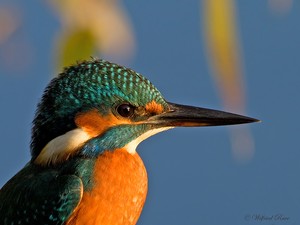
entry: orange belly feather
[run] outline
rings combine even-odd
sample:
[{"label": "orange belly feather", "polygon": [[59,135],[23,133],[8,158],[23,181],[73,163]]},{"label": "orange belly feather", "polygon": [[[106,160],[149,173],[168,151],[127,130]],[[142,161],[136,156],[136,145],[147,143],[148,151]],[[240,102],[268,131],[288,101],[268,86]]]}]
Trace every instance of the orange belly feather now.
[{"label": "orange belly feather", "polygon": [[146,198],[148,182],[146,170],[141,159],[137,153],[131,154],[122,148],[114,151],[106,151],[97,159],[94,170],[94,179],[95,183],[93,189],[88,192],[84,192],[80,203],[67,223],[67,225],[131,225],[136,224],[142,210]]}]

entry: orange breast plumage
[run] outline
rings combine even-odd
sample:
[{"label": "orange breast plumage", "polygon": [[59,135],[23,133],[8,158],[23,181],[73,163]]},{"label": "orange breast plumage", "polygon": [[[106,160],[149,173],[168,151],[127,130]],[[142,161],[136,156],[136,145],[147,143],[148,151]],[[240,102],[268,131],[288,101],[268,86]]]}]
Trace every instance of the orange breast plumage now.
[{"label": "orange breast plumage", "polygon": [[111,151],[107,151],[100,155],[96,162],[94,169],[94,185],[92,190],[88,192],[84,192],[81,202],[72,215],[67,224],[71,225],[131,225],[136,224],[142,210],[146,198],[148,182],[146,170],[141,159],[137,153],[131,154],[122,149]]}]

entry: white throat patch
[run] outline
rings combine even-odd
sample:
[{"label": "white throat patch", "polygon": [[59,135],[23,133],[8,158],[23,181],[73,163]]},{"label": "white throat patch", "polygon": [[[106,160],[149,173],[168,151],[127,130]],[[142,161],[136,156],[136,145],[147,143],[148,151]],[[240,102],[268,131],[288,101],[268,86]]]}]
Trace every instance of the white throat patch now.
[{"label": "white throat patch", "polygon": [[79,128],[70,131],[62,135],[57,137],[49,142],[42,150],[38,156],[35,160],[35,163],[43,165],[52,164],[63,161],[69,158],[69,156],[76,152],[76,150],[80,147],[88,140],[92,138],[89,134]]},{"label": "white throat patch", "polygon": [[[80,128],[75,129],[70,131],[62,135],[55,138],[48,143],[42,150],[38,156],[35,160],[35,163],[42,165],[55,164],[62,161],[66,160],[80,148],[84,143],[92,138],[88,133],[84,131]],[[136,148],[141,142],[149,137],[154,135],[160,132],[173,128],[174,127],[166,127],[160,128],[150,130],[144,133],[123,147],[125,149],[131,154],[136,154]]]},{"label": "white throat patch", "polygon": [[164,128],[159,128],[150,130],[144,133],[132,141],[130,142],[126,145],[124,147],[130,154],[134,154],[136,153],[136,149],[139,144],[143,141],[151,136],[152,136],[163,131],[165,131],[173,128],[175,127],[162,127]]}]

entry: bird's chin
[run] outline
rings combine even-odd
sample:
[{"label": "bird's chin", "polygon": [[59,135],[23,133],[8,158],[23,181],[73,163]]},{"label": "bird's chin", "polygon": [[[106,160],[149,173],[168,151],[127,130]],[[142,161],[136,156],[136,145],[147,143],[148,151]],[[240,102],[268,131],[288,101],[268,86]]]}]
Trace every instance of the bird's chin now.
[{"label": "bird's chin", "polygon": [[160,127],[154,128],[153,126],[153,128],[147,131],[141,135],[139,136],[135,139],[124,146],[124,147],[129,153],[134,154],[136,151],[137,146],[143,141],[152,136],[158,133],[174,128],[175,127]]}]

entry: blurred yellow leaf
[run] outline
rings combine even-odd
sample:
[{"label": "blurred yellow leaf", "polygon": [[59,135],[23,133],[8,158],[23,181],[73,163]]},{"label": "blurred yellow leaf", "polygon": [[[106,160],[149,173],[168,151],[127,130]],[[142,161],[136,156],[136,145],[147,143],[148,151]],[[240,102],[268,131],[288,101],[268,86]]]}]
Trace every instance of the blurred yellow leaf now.
[{"label": "blurred yellow leaf", "polygon": [[88,30],[81,29],[77,29],[69,32],[65,32],[64,37],[63,35],[59,41],[59,47],[57,50],[60,56],[60,60],[58,61],[62,64],[59,66],[63,67],[68,66],[79,60],[90,59],[91,56],[93,56],[95,49],[95,39],[92,33]]},{"label": "blurred yellow leaf", "polygon": [[[118,56],[125,57],[131,56],[134,48],[134,38],[132,29],[128,18],[119,1],[113,0],[53,0],[49,0],[55,10],[58,14],[62,24],[62,28],[58,35],[60,40],[71,39],[67,41],[59,41],[59,46],[71,51],[69,46],[63,47],[62,43],[68,44],[71,46],[72,43],[78,41],[77,44],[79,44],[85,48],[82,52],[75,49],[71,50],[76,52],[73,58],[78,57],[77,59],[85,58],[87,53],[100,53],[101,55],[105,54],[109,56],[118,57]],[[79,30],[81,34],[76,34]],[[67,32],[72,32],[71,34],[67,34]],[[90,47],[94,47],[91,51]],[[69,52],[67,57],[70,57]]]},{"label": "blurred yellow leaf", "polygon": [[[233,0],[203,0],[203,9],[202,13],[204,17],[204,33],[206,37],[207,52],[212,71],[217,83],[226,109],[232,111],[243,113],[245,111],[244,107],[245,97],[243,84],[242,59],[236,23],[235,4]],[[231,128],[231,139],[233,155],[239,162],[249,161],[252,157],[254,153],[254,143],[250,132],[245,127],[238,129]]]},{"label": "blurred yellow leaf", "polygon": [[208,0],[204,0],[204,6],[203,11],[204,15],[205,31],[206,39],[208,48],[207,48],[212,69],[220,89],[222,98],[225,102],[225,106],[235,110],[239,110],[243,108],[244,100],[241,65],[241,58],[239,44],[239,40],[237,36],[234,5],[233,0],[218,0],[212,1]]}]

